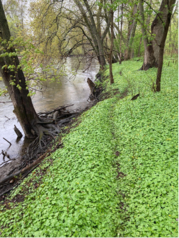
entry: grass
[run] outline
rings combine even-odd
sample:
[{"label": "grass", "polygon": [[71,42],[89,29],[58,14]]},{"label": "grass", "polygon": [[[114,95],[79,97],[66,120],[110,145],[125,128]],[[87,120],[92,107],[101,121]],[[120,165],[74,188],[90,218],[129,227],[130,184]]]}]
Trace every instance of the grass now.
[{"label": "grass", "polygon": [[[53,162],[50,167],[48,157],[41,166],[41,169],[48,168],[38,188],[34,190],[33,184],[38,182],[39,167],[12,193],[11,198],[19,194],[26,195],[24,201],[18,204],[10,203],[11,209],[6,209],[2,204],[0,208],[0,230],[1,236],[20,237],[58,237],[62,236],[87,237],[113,237],[117,236],[140,237],[177,237],[178,219],[177,204],[178,200],[177,191],[178,150],[177,145],[177,124],[178,120],[177,101],[178,94],[177,75],[177,64],[165,61],[162,78],[162,91],[156,94],[151,91],[152,84],[156,76],[156,69],[151,69],[147,71],[138,71],[142,62],[133,60],[113,65],[115,85],[111,85],[106,81],[106,91],[111,93],[111,97],[99,103],[81,116],[81,123],[63,138],[64,148],[59,149],[49,157]],[[140,96],[137,100],[131,101],[132,96],[140,92]],[[120,95],[128,89],[128,96],[122,99]],[[119,89],[120,94],[113,94],[114,89]]]}]

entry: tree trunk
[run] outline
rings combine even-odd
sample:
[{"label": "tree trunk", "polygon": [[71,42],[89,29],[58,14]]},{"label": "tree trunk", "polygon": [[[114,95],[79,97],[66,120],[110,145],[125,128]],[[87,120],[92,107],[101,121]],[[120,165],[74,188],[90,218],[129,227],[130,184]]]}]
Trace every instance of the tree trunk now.
[{"label": "tree trunk", "polygon": [[[165,26],[163,25],[167,24],[168,20],[169,20],[168,18],[170,17],[171,20],[171,15],[169,16],[169,12],[170,10],[172,15],[173,6],[176,1],[174,0],[162,0],[160,7],[159,12],[156,16],[152,23],[151,30],[152,34],[156,35],[155,36],[155,38],[152,42],[152,46],[154,51],[154,56],[156,60],[157,66],[159,62],[159,55],[160,47],[162,40],[164,36]],[[168,33],[168,28],[167,31]],[[167,34],[166,32],[165,34]]]},{"label": "tree trunk", "polygon": [[[162,22],[163,20],[164,28],[162,24],[163,32],[161,32],[162,36],[161,38],[160,36],[160,42],[157,36],[155,44],[156,42],[157,47],[156,51],[158,52],[158,67],[156,83],[156,90],[158,93],[161,89],[161,78],[163,63],[163,59],[165,43],[167,36],[168,30],[170,25],[173,6],[175,4],[176,0],[172,0],[168,1],[169,0],[163,0],[161,4],[160,11],[160,15],[161,19],[157,18],[155,18],[153,23],[157,22],[155,23],[157,24],[152,27],[154,27],[157,25],[158,21]],[[159,45],[157,44],[158,42],[159,44]],[[164,13],[165,11],[165,15]],[[159,47],[159,51],[158,49]]]},{"label": "tree trunk", "polygon": [[[122,62],[122,39],[120,36],[120,59],[119,64],[123,63]],[[123,4],[122,2],[121,9],[121,36],[123,33],[122,34],[123,30],[122,32],[123,18]]]},{"label": "tree trunk", "polygon": [[163,65],[163,60],[161,60],[161,56],[164,52],[164,48],[162,49],[160,48],[165,46],[165,41],[164,39],[164,44],[162,47],[161,45],[162,42],[165,37],[165,35],[167,36],[168,29],[167,27],[167,32],[163,32],[165,31],[165,26],[167,23],[169,18],[171,19],[171,16],[169,17],[169,13],[172,13],[173,7],[176,1],[177,0],[162,0],[159,11],[156,16],[152,23],[151,28],[151,32],[154,36],[154,39],[151,41],[148,40],[146,29],[144,26],[145,19],[144,18],[144,12],[143,5],[144,1],[140,0],[139,4],[139,8],[141,17],[142,33],[143,33],[144,47],[145,51],[144,56],[144,62],[142,67],[141,68],[142,70],[146,70],[153,67],[158,67],[159,63],[159,60]]},{"label": "tree trunk", "polygon": [[138,53],[137,56],[140,57],[141,55],[141,47],[142,41],[142,37],[141,37],[138,49]]},{"label": "tree trunk", "polygon": [[[112,59],[113,45],[113,32],[114,34],[113,29],[113,13],[114,15],[113,10],[111,10],[111,40],[110,55],[110,62],[109,66],[110,74],[110,84],[113,84],[114,82],[113,74],[112,69]],[[111,5],[113,3],[112,0],[111,1]]]},{"label": "tree trunk", "polygon": [[144,53],[144,60],[143,64],[141,68],[141,70],[148,70],[148,69],[153,67],[157,67],[157,63],[155,58],[154,53],[152,42],[148,40],[147,33],[145,26],[144,10],[143,6],[144,2],[144,0],[140,0],[139,3],[139,10],[141,18],[141,24],[143,37],[144,47],[145,52]]},{"label": "tree trunk", "polygon": [[[26,88],[25,78],[23,73],[21,69],[18,69],[17,72],[11,71],[7,68],[9,65],[15,65],[16,67],[19,65],[19,61],[17,56],[12,56],[14,57],[5,56],[7,57],[1,57],[0,60],[0,72],[2,75],[3,81],[6,86],[11,99],[14,106],[14,112],[16,115],[20,123],[26,137],[31,138],[32,138],[38,135],[38,131],[36,127],[36,121],[40,121],[37,114],[36,113],[34,108],[30,97],[28,96],[29,92]],[[10,33],[8,25],[1,1],[0,2],[0,37],[4,40],[9,41],[10,37]],[[13,48],[7,50],[7,52],[15,52]],[[14,80],[14,85],[11,84],[12,80],[13,78]],[[7,67],[2,66],[7,65]]]},{"label": "tree trunk", "polygon": [[131,52],[132,48],[133,38],[135,36],[135,32],[137,24],[137,21],[134,16],[135,16],[135,15],[137,11],[137,6],[135,3],[133,10],[132,17],[133,19],[131,24],[131,21],[129,21],[128,34],[127,42],[126,45],[127,49],[125,51],[124,59],[126,60],[130,59],[131,55],[132,55]]},{"label": "tree trunk", "polygon": [[[104,52],[103,42],[106,35],[109,29],[110,23],[110,21],[108,21],[108,22],[105,29],[103,33],[101,33],[101,28],[99,32],[99,18],[97,24],[95,24],[95,22],[91,9],[87,0],[83,0],[84,6],[80,3],[82,2],[78,0],[74,0],[75,3],[80,11],[88,29],[90,33],[95,46],[96,46],[96,50],[98,59],[102,69],[103,69],[106,64],[106,62]],[[84,7],[85,5],[86,9]],[[88,12],[89,16],[87,14]],[[99,11],[100,13],[100,10]]]},{"label": "tree trunk", "polygon": [[[114,45],[114,41],[116,38],[114,32],[114,23],[113,26],[113,46],[112,59],[112,63],[116,63],[119,62],[120,58],[118,47],[116,47],[115,43]],[[108,47],[107,40],[107,36],[106,38],[106,42],[104,42],[104,48],[106,49],[105,51],[105,55],[107,56],[106,58],[109,65],[110,63],[110,54],[109,50],[110,52],[110,47]],[[111,32],[109,31],[108,33],[110,41],[111,43]]]}]

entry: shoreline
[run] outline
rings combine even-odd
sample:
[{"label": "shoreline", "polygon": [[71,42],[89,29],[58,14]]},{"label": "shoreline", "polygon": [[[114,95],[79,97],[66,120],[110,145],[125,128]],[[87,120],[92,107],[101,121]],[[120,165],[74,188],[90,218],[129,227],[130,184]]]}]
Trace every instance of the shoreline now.
[{"label": "shoreline", "polygon": [[[15,160],[0,167],[0,175],[1,173],[0,180],[0,201],[2,200],[2,196],[7,193],[8,194],[13,188],[19,186],[19,181],[22,182],[20,177],[20,180],[16,178],[13,182],[14,172],[19,167],[25,162],[23,158],[27,151],[29,146],[28,145],[25,149],[24,147],[24,154],[20,157],[16,158]],[[74,121],[78,120],[78,117],[85,111],[92,107],[94,103],[94,101],[90,101],[92,102],[88,102],[86,108],[80,111],[80,108],[75,110],[79,112],[78,113],[74,112],[73,118],[70,119],[69,122],[68,122],[61,126],[61,131],[66,134],[66,133],[70,133],[69,132],[68,126],[69,128],[72,124],[74,119],[76,120]],[[40,161],[36,167],[32,168],[30,166],[29,170],[27,165],[27,170],[26,174],[20,174],[24,176],[24,179],[27,175],[28,176],[30,170],[32,169],[31,173],[38,165],[39,166],[42,161]],[[33,164],[34,163],[44,154],[42,152],[37,158],[33,160]],[[46,154],[48,150],[49,147],[49,145],[44,153]],[[49,155],[49,152],[48,155],[45,156],[44,159],[50,155],[52,153],[51,151]],[[50,145],[51,147],[54,146],[53,141],[52,139],[52,145]],[[8,175],[13,174],[12,178],[9,178],[11,176]],[[2,188],[3,184],[5,187],[5,189]],[[6,177],[7,179],[9,181],[6,181]],[[25,169],[24,173],[26,171]],[[15,178],[17,176],[16,174]],[[7,188],[8,186],[8,190]]]}]

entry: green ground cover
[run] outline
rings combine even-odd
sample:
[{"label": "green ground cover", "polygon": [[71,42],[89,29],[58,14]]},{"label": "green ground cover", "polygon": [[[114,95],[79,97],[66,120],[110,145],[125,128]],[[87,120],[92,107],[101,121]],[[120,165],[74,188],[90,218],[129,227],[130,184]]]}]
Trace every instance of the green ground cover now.
[{"label": "green ground cover", "polygon": [[[50,236],[55,237],[63,236],[88,237],[112,237],[117,236],[140,237],[177,237],[178,217],[177,199],[178,143],[177,128],[178,122],[177,100],[178,94],[178,73],[176,64],[165,62],[162,79],[162,92],[153,94],[151,88],[156,76],[156,69],[151,69],[145,72],[138,70],[143,62],[134,60],[113,65],[115,85],[111,85],[105,81],[107,91],[113,92],[112,89],[119,89],[120,93],[115,95],[111,92],[112,97],[100,102],[82,115],[80,119],[82,122],[67,135],[63,139],[64,148],[57,150],[52,156],[53,164],[49,166],[48,157],[40,168],[50,166],[40,185],[37,189],[33,190],[33,180],[37,182],[39,167],[13,192],[12,197],[19,193],[23,193],[23,188],[28,186],[30,192],[22,203],[9,205],[13,208],[6,210],[0,205],[0,228],[1,236],[32,237]],[[140,91],[140,96],[135,101],[131,101],[131,97]],[[128,96],[122,99],[119,97],[128,90]],[[27,182],[31,180],[31,186]]]}]

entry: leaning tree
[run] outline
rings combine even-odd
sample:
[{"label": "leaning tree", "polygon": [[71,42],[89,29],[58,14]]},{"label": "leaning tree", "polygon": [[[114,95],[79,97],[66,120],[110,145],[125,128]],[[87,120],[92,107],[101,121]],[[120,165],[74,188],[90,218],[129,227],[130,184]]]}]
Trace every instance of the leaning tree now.
[{"label": "leaning tree", "polygon": [[12,45],[8,43],[11,37],[10,32],[5,14],[3,8],[2,1],[0,0],[0,36],[1,46],[3,45],[0,50],[0,72],[2,76],[4,84],[7,88],[9,94],[14,107],[14,113],[16,114],[17,118],[20,123],[25,135],[25,137],[30,138],[34,138],[38,136],[41,138],[44,133],[52,133],[53,135],[53,130],[56,130],[54,126],[50,124],[50,121],[43,121],[37,114],[32,103],[31,97],[27,95],[29,95],[29,90],[28,90],[24,74],[20,66],[18,57],[17,56],[16,51]]}]

